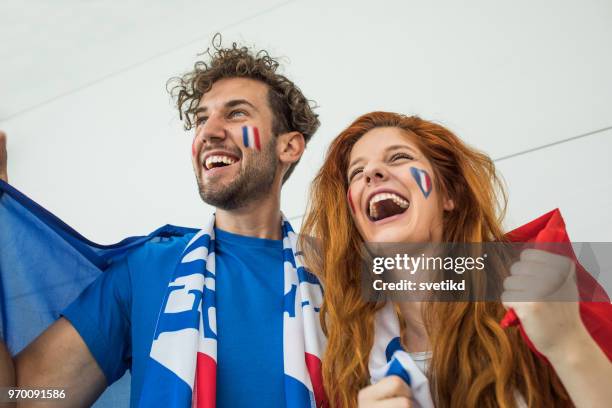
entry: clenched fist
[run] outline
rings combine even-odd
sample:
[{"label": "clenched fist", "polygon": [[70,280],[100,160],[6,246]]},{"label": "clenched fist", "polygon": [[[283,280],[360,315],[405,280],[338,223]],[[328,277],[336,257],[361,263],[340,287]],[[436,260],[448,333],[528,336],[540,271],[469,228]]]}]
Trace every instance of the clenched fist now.
[{"label": "clenched fist", "polygon": [[564,346],[564,340],[576,333],[585,331],[579,314],[578,293],[575,275],[575,263],[567,257],[536,249],[526,249],[521,253],[520,260],[510,267],[511,276],[505,278],[502,299],[504,306],[513,308],[528,336],[540,352],[548,357],[556,348]]}]

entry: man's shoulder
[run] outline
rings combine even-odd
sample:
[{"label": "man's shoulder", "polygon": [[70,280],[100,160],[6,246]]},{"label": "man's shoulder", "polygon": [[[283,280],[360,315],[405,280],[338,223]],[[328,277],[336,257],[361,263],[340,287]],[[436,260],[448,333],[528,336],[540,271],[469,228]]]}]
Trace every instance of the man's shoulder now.
[{"label": "man's shoulder", "polygon": [[189,242],[197,232],[197,229],[167,225],[149,234],[147,239],[125,252],[125,256],[129,263],[131,269],[136,268],[145,267],[149,268],[154,267],[162,267],[168,264],[175,265]]}]

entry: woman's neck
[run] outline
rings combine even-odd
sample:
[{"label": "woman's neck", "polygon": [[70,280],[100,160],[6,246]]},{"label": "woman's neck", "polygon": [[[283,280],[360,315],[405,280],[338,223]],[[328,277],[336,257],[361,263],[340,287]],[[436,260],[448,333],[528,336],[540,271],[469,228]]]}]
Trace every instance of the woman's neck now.
[{"label": "woman's neck", "polygon": [[410,301],[408,302],[396,302],[400,310],[401,317],[403,318],[406,325],[406,329],[402,339],[402,341],[408,352],[417,352],[430,351],[431,347],[422,316],[422,302]]}]

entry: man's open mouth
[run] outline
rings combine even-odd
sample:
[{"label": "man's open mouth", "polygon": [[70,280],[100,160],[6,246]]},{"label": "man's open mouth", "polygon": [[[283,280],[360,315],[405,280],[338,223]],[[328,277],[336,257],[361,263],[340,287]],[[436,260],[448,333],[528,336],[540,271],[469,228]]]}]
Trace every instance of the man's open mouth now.
[{"label": "man's open mouth", "polygon": [[233,164],[239,161],[237,157],[225,154],[213,154],[208,156],[207,156],[204,162],[204,167],[206,171],[216,168],[225,167]]},{"label": "man's open mouth", "polygon": [[373,195],[369,200],[367,213],[368,217],[371,221],[379,221],[383,219],[391,217],[398,214],[404,213],[410,205],[410,201],[396,193],[390,192],[383,192]]}]

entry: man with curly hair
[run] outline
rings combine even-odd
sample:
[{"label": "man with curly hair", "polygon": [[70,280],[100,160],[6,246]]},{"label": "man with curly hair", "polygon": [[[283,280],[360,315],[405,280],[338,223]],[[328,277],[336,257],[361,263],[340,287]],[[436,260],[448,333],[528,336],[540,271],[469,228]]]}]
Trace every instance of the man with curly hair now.
[{"label": "man with curly hair", "polygon": [[280,211],[281,186],[287,180],[320,123],[310,104],[295,84],[277,72],[279,64],[264,51],[256,52],[234,44],[226,49],[216,44],[208,54],[210,60],[197,62],[191,72],[168,81],[186,130],[194,130],[192,161],[201,198],[217,209],[213,219],[202,231],[167,237],[146,243],[116,262],[96,280],[63,312],[62,316],[15,358],[18,387],[59,387],[69,389],[70,404],[88,406],[129,368],[132,375],[131,406],[252,406],[265,407],[322,405],[323,397],[320,376],[321,333],[318,317],[317,280],[299,265],[294,233]]}]

